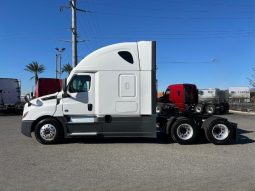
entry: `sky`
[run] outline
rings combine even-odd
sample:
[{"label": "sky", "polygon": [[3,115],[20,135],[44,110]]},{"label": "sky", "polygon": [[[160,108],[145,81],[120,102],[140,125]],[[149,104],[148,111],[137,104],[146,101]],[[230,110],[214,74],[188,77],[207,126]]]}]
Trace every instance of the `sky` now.
[{"label": "sky", "polygon": [[[99,48],[113,43],[146,40],[157,40],[157,68],[158,90],[165,90],[169,84],[182,83],[194,83],[200,88],[218,88],[225,89],[232,86],[249,86],[248,77],[252,76],[252,67],[255,67],[255,0],[159,0],[155,1],[141,0],[128,0],[124,1],[116,0],[77,0],[77,6],[90,12],[78,12],[77,16],[79,40],[85,41],[78,44],[78,61],[90,53]],[[34,80],[29,79],[34,75],[24,70],[25,66],[33,61],[37,61],[46,67],[46,71],[38,77],[55,77],[55,62],[56,48],[67,48],[62,54],[62,64],[71,63],[71,43],[67,42],[71,40],[71,9],[63,8],[61,12],[59,7],[68,5],[68,0],[10,0],[1,2],[0,11],[0,77],[18,78],[21,82],[22,94],[34,90]],[[68,75],[64,74],[63,78]]]}]

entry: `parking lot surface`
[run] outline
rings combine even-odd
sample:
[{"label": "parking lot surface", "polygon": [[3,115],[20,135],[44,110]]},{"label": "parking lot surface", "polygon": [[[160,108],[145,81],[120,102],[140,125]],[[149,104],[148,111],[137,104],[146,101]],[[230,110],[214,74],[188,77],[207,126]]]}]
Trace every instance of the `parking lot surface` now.
[{"label": "parking lot surface", "polygon": [[234,122],[238,123],[238,132],[239,136],[237,141],[230,145],[217,146],[210,143],[203,142],[192,145],[181,145],[158,139],[75,139],[68,140],[64,144],[54,145],[42,145],[36,142],[36,140],[23,136],[20,132],[21,116],[10,116],[4,115],[0,116],[0,190],[114,190],[118,191],[123,190],[192,190],[196,191],[201,190],[226,190],[255,191],[255,115],[229,114],[224,116]]}]

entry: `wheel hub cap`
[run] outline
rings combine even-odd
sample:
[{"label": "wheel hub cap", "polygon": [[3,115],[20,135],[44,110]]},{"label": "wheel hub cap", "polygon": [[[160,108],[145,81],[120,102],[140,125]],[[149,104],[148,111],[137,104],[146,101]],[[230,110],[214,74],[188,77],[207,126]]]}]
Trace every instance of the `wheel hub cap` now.
[{"label": "wheel hub cap", "polygon": [[44,140],[49,141],[53,140],[55,138],[56,134],[56,130],[55,126],[54,126],[51,124],[46,124],[42,126],[40,130],[40,135]]},{"label": "wheel hub cap", "polygon": [[229,134],[229,131],[226,125],[222,124],[219,124],[215,125],[212,129],[212,134],[215,139],[219,140],[223,140],[227,138]]},{"label": "wheel hub cap", "polygon": [[182,124],[178,126],[177,129],[177,135],[180,139],[185,140],[186,140],[190,139],[193,135],[193,129],[191,125],[187,124]]}]

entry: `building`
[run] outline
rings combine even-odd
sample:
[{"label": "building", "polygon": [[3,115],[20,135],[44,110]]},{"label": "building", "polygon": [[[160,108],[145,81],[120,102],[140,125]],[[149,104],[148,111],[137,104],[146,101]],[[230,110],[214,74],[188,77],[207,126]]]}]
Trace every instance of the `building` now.
[{"label": "building", "polygon": [[229,103],[249,103],[250,101],[250,91],[249,87],[229,87],[228,91],[229,95]]}]

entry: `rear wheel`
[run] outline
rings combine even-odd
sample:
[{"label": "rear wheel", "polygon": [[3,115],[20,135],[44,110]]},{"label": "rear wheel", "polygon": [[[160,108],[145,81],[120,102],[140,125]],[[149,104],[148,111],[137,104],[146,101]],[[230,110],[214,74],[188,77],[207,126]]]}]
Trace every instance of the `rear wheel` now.
[{"label": "rear wheel", "polygon": [[208,118],[204,123],[202,127],[205,131],[205,135],[208,141],[214,144],[220,145],[223,144],[228,144],[231,140],[233,136],[234,131],[233,128],[229,122],[224,119],[220,118]]},{"label": "rear wheel", "polygon": [[203,105],[201,104],[197,104],[195,107],[195,112],[198,113],[202,113],[203,111]]},{"label": "rear wheel", "polygon": [[195,142],[197,138],[198,134],[198,130],[197,126],[193,123],[193,121],[189,119],[184,117],[179,117],[181,118],[177,118],[173,125],[171,129],[171,136],[174,141],[180,144],[191,144]]},{"label": "rear wheel", "polygon": [[42,143],[43,144],[55,144],[60,142],[63,137],[63,132],[59,122],[54,119],[50,118],[45,118],[47,119],[42,119],[42,120],[38,122],[35,128],[35,136],[38,142]]},{"label": "rear wheel", "polygon": [[224,105],[224,114],[230,113],[229,112],[229,105],[230,104],[226,103]]},{"label": "rear wheel", "polygon": [[206,113],[212,115],[215,113],[215,106],[211,104],[209,105],[207,105],[205,111],[206,109]]}]

